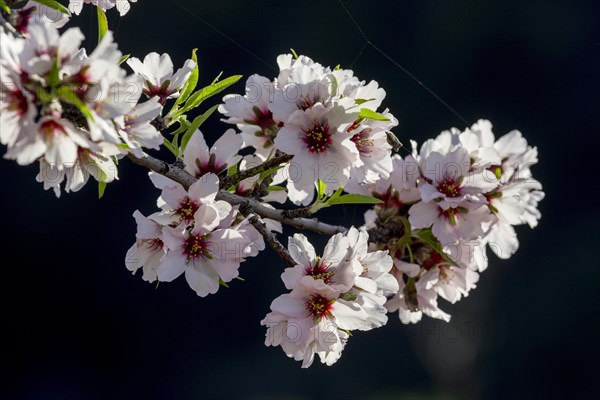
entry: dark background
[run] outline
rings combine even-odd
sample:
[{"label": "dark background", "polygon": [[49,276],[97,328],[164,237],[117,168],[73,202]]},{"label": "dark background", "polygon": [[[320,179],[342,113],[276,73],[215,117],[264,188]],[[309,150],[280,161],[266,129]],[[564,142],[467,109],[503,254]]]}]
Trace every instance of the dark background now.
[{"label": "dark background", "polygon": [[[537,229],[517,228],[522,247],[508,262],[493,258],[476,291],[456,305],[441,304],[454,317],[450,325],[427,319],[415,326],[403,326],[394,314],[385,328],[353,335],[339,362],[330,368],[317,362],[307,371],[277,348],[264,348],[264,328],[259,325],[273,298],[286,291],[278,277],[284,265],[268,251],[242,265],[240,274],[246,279],[202,300],[181,279],[157,288],[125,270],[124,257],[135,235],[134,209],[151,214],[157,194],[143,171],[124,160],[120,167],[120,181],[109,185],[104,199],[98,201],[94,182],[80,192],[57,199],[35,182],[36,166],[23,168],[8,160],[0,161],[1,170],[3,333],[3,356],[8,399],[190,399],[213,398],[271,399],[341,398],[356,399],[468,399],[589,398],[595,391],[600,344],[598,324],[600,271],[598,259],[598,138],[600,23],[598,2],[566,1],[418,1],[372,2],[348,0],[344,2],[371,41],[441,96],[471,124],[479,118],[491,119],[497,136],[518,128],[539,151],[540,161],[533,173],[543,184],[547,196],[540,206],[543,217]],[[209,84],[217,73],[275,76],[275,57],[291,48],[326,65],[351,67],[362,80],[376,79],[388,93],[385,104],[401,122],[395,132],[406,145],[411,137],[421,142],[452,126],[462,128],[466,125],[413,80],[369,45],[361,52],[365,41],[337,1],[139,1],[123,19],[113,10],[107,14],[122,51],[141,58],[150,51],[169,52],[178,67],[197,46],[202,84]],[[361,223],[362,209],[348,207],[323,212],[322,219],[336,223]],[[93,8],[74,19],[92,43],[96,36]],[[227,128],[215,117],[203,129],[210,143]],[[242,80],[229,92],[243,92]]]}]

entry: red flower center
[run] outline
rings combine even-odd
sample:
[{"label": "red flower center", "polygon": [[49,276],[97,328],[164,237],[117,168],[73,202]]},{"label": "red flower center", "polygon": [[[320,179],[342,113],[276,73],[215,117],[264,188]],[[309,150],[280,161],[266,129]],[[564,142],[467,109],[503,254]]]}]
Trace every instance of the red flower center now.
[{"label": "red flower center", "polygon": [[310,129],[304,131],[305,135],[301,140],[306,144],[308,152],[315,153],[321,153],[326,152],[329,147],[332,143],[331,135],[329,132],[329,128],[327,124],[317,123]]},{"label": "red flower center", "polygon": [[333,271],[329,271],[328,268],[329,266],[323,263],[321,259],[318,258],[314,266],[310,265],[304,269],[307,276],[312,276],[315,280],[322,279],[325,284],[330,284],[334,273]]},{"label": "red flower center", "polygon": [[459,197],[461,194],[461,183],[462,179],[456,180],[453,178],[447,178],[437,183],[437,189],[439,192],[444,194],[448,197]]},{"label": "red flower center", "polygon": [[306,301],[306,309],[313,318],[313,319],[317,321],[324,317],[331,316],[332,305],[335,300],[330,300],[325,297],[318,294],[314,294]]},{"label": "red flower center", "polygon": [[192,222],[194,220],[194,216],[199,207],[198,203],[188,198],[181,202],[179,208],[174,212],[181,217],[182,220],[188,223]]},{"label": "red flower center", "polygon": [[372,130],[369,128],[365,128],[351,138],[351,141],[354,142],[361,156],[370,153],[372,149],[374,142],[370,138],[370,134]]},{"label": "red flower center", "polygon": [[183,245],[183,252],[187,257],[187,261],[201,259],[203,260],[212,258],[209,248],[210,242],[208,241],[209,237],[209,234],[198,234],[194,235],[190,235],[186,240]]}]

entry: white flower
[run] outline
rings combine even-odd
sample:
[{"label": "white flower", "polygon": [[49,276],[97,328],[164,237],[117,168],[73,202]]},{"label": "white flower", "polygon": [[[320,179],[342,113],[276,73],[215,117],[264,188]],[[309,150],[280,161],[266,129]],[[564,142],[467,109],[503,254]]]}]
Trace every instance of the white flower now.
[{"label": "white flower", "polygon": [[460,147],[443,154],[433,150],[426,158],[422,159],[421,168],[423,179],[420,189],[422,200],[426,202],[435,201],[440,203],[443,207],[447,205],[456,207],[467,201],[472,201],[476,202],[484,200],[484,194],[494,189],[497,185],[495,179],[490,179],[481,172],[470,172],[471,160],[469,153],[464,148]]},{"label": "white flower", "polygon": [[5,157],[11,159],[15,159],[21,165],[27,165],[36,161],[43,156],[48,163],[60,169],[64,166],[71,166],[77,161],[79,148],[88,148],[92,145],[85,136],[84,132],[78,129],[69,121],[49,116],[45,116],[40,119],[37,124],[28,126],[28,129],[22,133],[22,138],[13,147],[9,149]]},{"label": "white flower", "polygon": [[306,237],[301,234],[297,234],[289,238],[288,249],[292,257],[297,264],[294,268],[286,268],[281,277],[287,289],[293,289],[304,276],[310,276],[316,280],[320,280],[338,292],[342,293],[350,290],[354,284],[356,279],[362,272],[362,267],[360,263],[357,259],[352,259],[348,260],[346,257],[349,249],[349,243],[347,238],[342,234],[336,234],[329,240],[326,246],[322,257],[317,257],[315,250]]},{"label": "white flower", "polygon": [[40,170],[35,179],[39,182],[44,184],[44,190],[53,189],[57,197],[60,197],[61,191],[61,185],[66,178],[65,189],[66,193],[79,191],[88,181],[91,176],[99,182],[109,183],[119,178],[117,168],[112,158],[122,153],[117,146],[106,143],[102,143],[98,145],[94,145],[94,150],[79,148],[77,160],[74,164],[49,164],[44,158],[40,159]]},{"label": "white flower", "polygon": [[188,225],[194,223],[203,225],[205,230],[209,231],[217,227],[224,219],[228,217],[231,211],[231,205],[221,200],[214,201],[219,189],[219,182],[218,177],[211,173],[206,175],[191,185],[187,191],[179,183],[173,182],[163,188],[161,198],[165,203],[164,207],[166,210],[164,213],[167,218],[165,225],[171,222],[183,223]]},{"label": "white flower", "polygon": [[420,192],[418,188],[417,181],[419,177],[419,166],[411,155],[406,156],[404,160],[398,153],[391,156],[392,164],[392,170],[388,178],[383,178],[378,180],[374,183],[360,183],[351,175],[350,179],[344,189],[348,192],[374,196],[382,201],[382,203],[376,206],[383,209],[390,209],[396,212],[405,205],[413,204],[421,199]]},{"label": "white flower", "polygon": [[238,153],[242,145],[242,140],[241,135],[237,134],[233,129],[228,129],[213,145],[209,150],[202,132],[198,130],[194,133],[188,143],[184,153],[185,170],[192,175],[196,177],[200,177],[208,173],[212,173],[217,174],[238,163],[242,157]]},{"label": "white flower", "polygon": [[152,51],[145,57],[143,63],[138,58],[132,57],[127,60],[127,64],[132,68],[134,72],[143,77],[145,81],[144,92],[148,97],[152,97],[157,96],[161,104],[165,103],[167,99],[178,97],[180,89],[184,86],[196,65],[194,61],[190,59],[186,60],[183,67],[173,73],[173,64],[169,55],[165,53],[161,55]]},{"label": "white flower", "polygon": [[345,301],[337,299],[340,294],[320,280],[315,281],[312,277],[306,276],[299,280],[292,293],[281,295],[271,303],[271,311],[260,323],[268,327],[265,342],[267,346],[280,346],[288,356],[298,360],[303,360],[302,368],[307,368],[312,364],[315,354],[319,355],[322,363],[330,365],[338,360],[347,340],[348,335],[345,331],[356,328],[367,315],[364,311],[355,309],[347,305]]},{"label": "white flower", "polygon": [[348,181],[351,166],[361,164],[358,151],[349,134],[345,131],[356,118],[356,114],[347,113],[343,106],[336,106],[332,108],[326,108],[319,103],[304,111],[299,110],[294,113],[279,132],[275,140],[275,147],[285,153],[294,155],[289,171],[288,184],[289,198],[296,204],[306,205],[311,202],[314,196],[314,183],[317,179],[321,179],[326,183],[328,192],[334,191]]},{"label": "white flower", "polygon": [[165,256],[157,270],[158,278],[161,281],[169,282],[185,273],[185,278],[189,285],[199,296],[203,297],[217,292],[221,281],[228,282],[239,276],[239,267],[245,256],[250,255],[253,244],[250,238],[244,236],[243,232],[235,229],[209,229],[214,220],[212,216],[208,216],[206,225],[201,218],[196,218],[196,222],[193,228],[187,228],[184,223],[178,227],[174,228],[168,226],[163,228],[163,240],[169,251]]},{"label": "white flower", "polygon": [[409,211],[409,220],[412,228],[419,229],[431,227],[433,233],[438,240],[444,245],[456,243],[462,240],[471,240],[479,237],[484,234],[484,227],[488,225],[492,217],[491,213],[485,205],[468,202],[464,202],[457,206],[452,206],[447,204],[432,202],[427,203],[422,201],[413,205]]},{"label": "white flower", "polygon": [[384,306],[391,312],[398,311],[400,320],[405,324],[415,323],[420,321],[423,314],[436,319],[441,319],[447,322],[450,320],[450,315],[440,310],[437,304],[437,299],[438,295],[434,288],[438,280],[434,274],[426,275],[419,277],[411,277],[406,284],[404,278],[404,271],[411,271],[420,270],[419,266],[415,264],[405,266],[406,263],[396,259],[397,268],[394,273],[398,281],[400,290]]},{"label": "white flower", "polygon": [[136,221],[137,225],[136,241],[127,253],[125,261],[126,267],[135,274],[139,267],[143,269],[142,279],[149,282],[154,282],[157,278],[157,270],[166,252],[164,244],[162,240],[162,229],[161,225],[146,217],[136,210],[133,215]]},{"label": "white flower", "polygon": [[273,143],[282,122],[275,120],[272,113],[269,109],[269,105],[273,98],[275,88],[273,83],[266,78],[256,74],[249,77],[246,83],[245,95],[234,94],[226,95],[223,99],[224,104],[219,106],[219,112],[228,117],[222,121],[235,125],[240,129],[244,147],[251,146],[256,149],[256,154],[266,159],[273,150]]},{"label": "white flower", "polygon": [[387,132],[399,122],[386,110],[381,114],[391,120],[389,121],[364,120],[360,123],[354,123],[348,129],[352,135],[351,141],[356,145],[362,165],[357,167],[352,167],[350,174],[353,180],[363,183],[374,183],[381,179],[387,179],[390,175],[393,169],[393,162],[391,156],[391,147],[387,139]]},{"label": "white flower", "polygon": [[163,135],[150,123],[161,114],[162,107],[156,98],[152,98],[145,102],[137,105],[123,118],[123,123],[119,131],[120,135],[123,140],[129,147],[131,152],[137,157],[141,157],[143,153],[141,148],[150,148],[158,150],[163,142]]}]

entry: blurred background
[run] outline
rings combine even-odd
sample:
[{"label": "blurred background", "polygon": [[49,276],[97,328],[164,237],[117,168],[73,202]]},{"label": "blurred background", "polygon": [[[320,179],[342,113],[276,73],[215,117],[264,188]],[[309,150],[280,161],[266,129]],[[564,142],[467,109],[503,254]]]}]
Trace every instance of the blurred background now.
[{"label": "blurred background", "polygon": [[[518,128],[539,151],[540,162],[532,172],[543,183],[547,198],[540,205],[543,217],[536,230],[518,226],[521,248],[508,262],[492,258],[475,291],[456,305],[440,305],[454,316],[449,324],[425,318],[417,325],[403,326],[394,314],[385,328],[355,333],[338,363],[328,368],[317,362],[307,371],[277,348],[264,347],[265,329],[259,325],[272,299],[286,291],[279,277],[284,265],[269,250],[242,265],[240,281],[204,299],[196,296],[183,279],[157,287],[126,271],[124,260],[127,249],[133,244],[136,226],[131,215],[136,208],[146,215],[154,211],[157,194],[143,170],[124,160],[120,166],[120,181],[109,185],[104,198],[98,201],[96,184],[57,199],[35,182],[37,167],[20,168],[12,161],[0,160],[1,172],[3,319],[6,399],[215,399],[483,399],[590,398],[594,391],[599,351],[600,264],[598,260],[598,115],[600,103],[600,3],[570,0],[470,1],[465,0],[372,2],[345,0],[344,4],[371,41],[440,96],[470,124],[483,117],[492,120],[497,137]],[[168,52],[178,67],[198,47],[201,84],[209,84],[218,73],[276,76],[276,57],[292,48],[326,65],[352,68],[360,79],[377,81],[389,93],[384,103],[401,122],[394,132],[407,145],[410,138],[421,142],[453,126],[463,129],[466,125],[410,77],[367,43],[338,1],[174,1],[140,0],[124,18],[109,10],[109,22],[121,50],[142,59],[150,51]],[[323,211],[320,218],[334,223],[361,224],[364,209],[350,206]],[[96,40],[95,10],[86,6],[76,21],[88,39],[88,49]],[[215,114],[202,130],[211,143],[227,128]],[[242,94],[245,78],[228,91]],[[322,245],[328,239],[310,237]]]}]

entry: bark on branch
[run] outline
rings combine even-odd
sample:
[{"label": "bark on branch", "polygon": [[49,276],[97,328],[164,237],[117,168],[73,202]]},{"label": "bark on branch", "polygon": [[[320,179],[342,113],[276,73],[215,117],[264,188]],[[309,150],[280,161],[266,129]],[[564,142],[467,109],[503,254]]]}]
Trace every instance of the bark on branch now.
[{"label": "bark on branch", "polygon": [[266,161],[252,168],[242,171],[238,171],[236,174],[223,178],[221,182],[221,188],[226,189],[246,179],[257,175],[261,173],[269,170],[291,160],[294,157],[291,155],[283,154],[281,155],[277,155],[273,158]]},{"label": "bark on branch", "polygon": [[[243,197],[221,189],[217,196],[217,200],[223,200],[233,205],[242,205],[246,204],[252,212],[264,218],[269,218],[297,228],[309,230],[323,234],[330,235],[347,231],[346,227],[332,225],[321,222],[313,218],[287,218],[284,211],[268,207],[255,199]],[[148,155],[139,158],[129,153],[127,157],[136,164],[160,174],[180,184],[187,189],[194,183],[197,179],[178,167]]]}]

